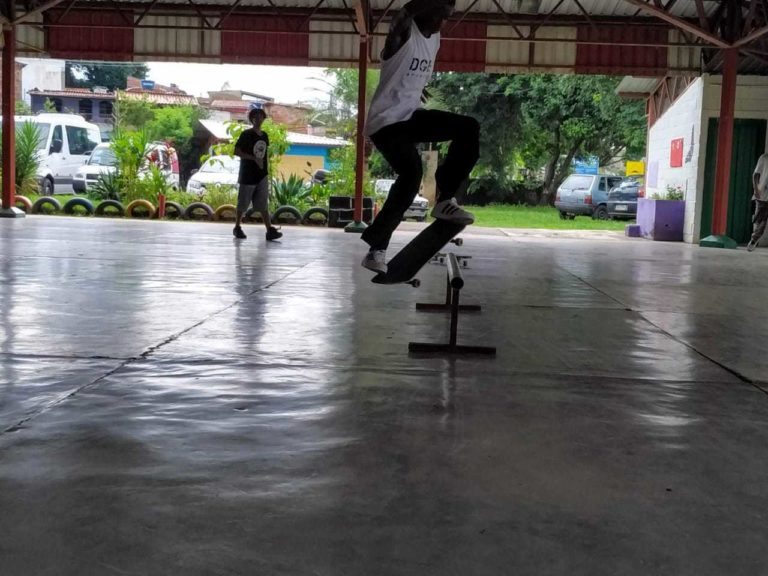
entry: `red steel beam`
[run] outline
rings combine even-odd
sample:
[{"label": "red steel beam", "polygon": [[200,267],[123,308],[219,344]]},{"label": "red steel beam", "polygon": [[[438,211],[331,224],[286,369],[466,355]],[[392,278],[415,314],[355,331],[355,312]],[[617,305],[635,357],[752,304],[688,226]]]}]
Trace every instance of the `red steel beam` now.
[{"label": "red steel beam", "polygon": [[2,33],[4,42],[2,52],[2,104],[1,108],[2,118],[2,208],[8,210],[15,205],[15,121],[14,117],[15,111],[15,26],[6,26]]},{"label": "red steel beam", "polygon": [[56,6],[65,0],[51,0],[47,2],[35,9],[27,12],[15,18],[13,21],[14,24],[19,24],[28,20],[35,16],[44,12]]},{"label": "red steel beam", "polygon": [[713,210],[713,235],[725,235],[727,230],[728,203],[733,142],[733,132],[735,101],[739,52],[738,48],[731,48],[724,51],[724,64],[721,94],[721,103],[719,123],[715,181],[715,194]]},{"label": "red steel beam", "polygon": [[657,7],[642,0],[623,0],[638,7],[652,15],[671,24],[676,27],[691,33],[708,42],[721,48],[729,48],[730,44],[724,40],[697,26],[684,19],[674,16],[667,12],[662,8]]},{"label": "red steel beam", "polygon": [[[492,41],[515,42],[554,43],[628,47],[685,48],[702,48],[702,43],[668,42],[619,42],[608,40],[586,40],[551,38],[512,38],[504,36],[486,36],[484,37],[473,37],[449,38],[453,42],[488,42]],[[189,25],[177,26],[143,24],[139,25],[105,24],[94,24],[87,27],[95,29],[113,29],[117,30],[130,29],[169,30],[211,30],[203,25],[193,26]],[[289,35],[296,36],[317,34],[322,35],[333,35],[348,36],[352,33],[341,30],[310,31],[306,30],[291,31],[269,30],[258,31],[260,35]],[[81,24],[46,23],[41,25],[34,24],[35,27],[50,28],[68,28],[83,29]],[[251,30],[228,29],[227,33],[238,33],[251,34]],[[368,34],[374,36],[385,37],[387,33],[381,32]],[[34,26],[30,23],[24,23],[23,26]]]},{"label": "red steel beam", "polygon": [[751,33],[735,42],[733,46],[738,48],[739,47],[745,46],[758,39],[768,34],[768,25],[758,29],[751,32]]},{"label": "red steel beam", "polygon": [[366,36],[360,36],[358,68],[359,75],[358,90],[357,124],[356,145],[356,166],[355,187],[354,222],[359,225],[362,221],[363,191],[363,186],[365,175],[365,138],[364,131],[365,127],[367,79],[369,41]]}]

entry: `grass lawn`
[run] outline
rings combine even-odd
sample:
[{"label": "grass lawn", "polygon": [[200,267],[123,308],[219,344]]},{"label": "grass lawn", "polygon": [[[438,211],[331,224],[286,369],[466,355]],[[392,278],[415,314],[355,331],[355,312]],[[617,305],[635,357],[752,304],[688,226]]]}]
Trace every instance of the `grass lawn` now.
[{"label": "grass lawn", "polygon": [[572,220],[561,220],[558,212],[554,207],[503,205],[491,205],[487,206],[467,206],[467,209],[475,215],[475,226],[486,227],[511,228],[531,228],[577,230],[606,230],[623,231],[629,221],[595,220],[588,216],[578,216]]}]

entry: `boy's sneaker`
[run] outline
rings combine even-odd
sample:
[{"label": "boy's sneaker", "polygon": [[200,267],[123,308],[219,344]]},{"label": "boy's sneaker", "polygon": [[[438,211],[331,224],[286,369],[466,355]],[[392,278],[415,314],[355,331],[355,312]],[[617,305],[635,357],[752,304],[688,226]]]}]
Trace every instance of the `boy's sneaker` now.
[{"label": "boy's sneaker", "polygon": [[366,255],[362,262],[362,266],[378,273],[386,274],[387,270],[386,257],[386,250],[375,250],[371,249]]},{"label": "boy's sneaker", "polygon": [[240,226],[235,226],[233,230],[233,235],[235,238],[242,239],[246,239],[247,237]]},{"label": "boy's sneaker", "polygon": [[469,225],[474,223],[474,215],[466,211],[459,206],[454,198],[451,199],[440,201],[434,207],[431,213],[432,217],[439,219],[455,222],[460,224]]},{"label": "boy's sneaker", "polygon": [[755,250],[757,246],[757,242],[750,240],[750,241],[747,246],[747,250],[750,252],[751,252]]},{"label": "boy's sneaker", "polygon": [[266,233],[266,240],[269,241],[273,241],[278,239],[282,237],[283,235],[278,229],[274,227],[270,227]]}]

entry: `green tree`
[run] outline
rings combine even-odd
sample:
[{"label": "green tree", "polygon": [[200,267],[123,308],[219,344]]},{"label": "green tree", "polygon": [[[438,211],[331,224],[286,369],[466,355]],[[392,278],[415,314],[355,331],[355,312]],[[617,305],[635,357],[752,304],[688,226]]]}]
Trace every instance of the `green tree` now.
[{"label": "green tree", "polygon": [[475,172],[477,176],[490,175],[499,187],[508,187],[515,173],[516,163],[515,152],[519,141],[520,103],[514,92],[507,92],[499,81],[504,77],[499,74],[461,73],[441,73],[436,75],[429,87],[432,96],[427,107],[446,110],[474,117],[480,124],[480,156]]},{"label": "green tree", "polygon": [[569,173],[575,157],[597,156],[603,164],[616,157],[637,158],[644,154],[646,125],[644,111],[640,103],[623,101],[614,93],[619,79],[601,76],[541,75],[502,76],[499,81],[505,92],[520,101],[521,122],[518,137],[522,158],[527,166],[535,170],[544,167],[544,191],[541,200],[543,204],[552,204],[556,190]]},{"label": "green tree", "polygon": [[[327,135],[351,139],[356,133],[358,101],[359,70],[350,68],[338,69],[325,69],[323,81],[328,88],[322,92],[328,97],[328,104],[313,113],[310,120],[312,124],[326,127]],[[366,105],[370,103],[379,81],[379,70],[368,70],[366,77]]]},{"label": "green tree", "polygon": [[146,125],[154,119],[156,107],[144,99],[138,100],[117,96],[113,110],[113,114],[116,126],[124,130],[136,131],[145,129]]},{"label": "green tree", "polygon": [[163,141],[169,143],[177,150],[180,164],[180,176],[182,183],[186,181],[192,169],[198,166],[198,161],[201,151],[197,146],[194,140],[194,129],[200,119],[207,117],[207,111],[198,107],[190,106],[173,106],[175,107],[149,108],[154,116],[144,124],[144,128],[150,141]]},{"label": "green tree", "polygon": [[145,79],[149,72],[148,65],[141,63],[128,63],[124,64],[93,62],[78,62],[66,61],[65,66],[65,82],[68,87],[77,88],[92,88],[98,86],[104,87],[112,91],[119,89],[125,89],[127,85],[127,78],[131,76],[141,79]]},{"label": "green tree", "polygon": [[30,106],[25,102],[21,100],[17,100],[15,104],[15,115],[32,115],[32,110]]}]

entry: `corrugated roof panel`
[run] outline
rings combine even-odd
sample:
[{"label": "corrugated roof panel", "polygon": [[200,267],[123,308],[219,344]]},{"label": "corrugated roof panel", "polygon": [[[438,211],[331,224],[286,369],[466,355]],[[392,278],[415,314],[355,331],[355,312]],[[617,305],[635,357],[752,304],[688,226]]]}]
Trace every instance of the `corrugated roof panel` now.
[{"label": "corrugated roof panel", "polygon": [[563,42],[545,42],[537,43],[534,48],[534,64],[538,69],[553,72],[572,72],[576,61],[576,46],[573,42],[577,36],[577,29],[573,27],[541,27],[536,34],[536,38],[550,40],[563,40]]},{"label": "corrugated roof panel", "polygon": [[16,45],[17,55],[38,57],[45,52],[45,34],[42,29],[38,27],[43,21],[43,15],[39,14],[29,20],[30,25],[24,26],[18,26],[16,29]]},{"label": "corrugated roof panel", "polygon": [[[142,56],[152,56],[169,59],[172,57],[187,56],[203,59],[217,57],[220,51],[220,32],[216,30],[188,29],[179,29],[175,27],[202,28],[202,22],[199,17],[183,16],[154,16],[148,15],[142,21],[140,25],[168,27],[163,29],[149,28],[137,28],[134,37],[134,45],[136,54]],[[209,23],[213,26],[217,24],[217,19],[208,18]]]},{"label": "corrugated roof panel", "polygon": [[49,28],[47,44],[49,55],[59,58],[88,58],[96,60],[118,61],[131,60],[133,53],[133,30],[127,27],[126,16],[116,11],[84,10],[72,9],[66,14],[61,10],[54,10],[46,12],[45,22],[71,26]]},{"label": "corrugated roof panel", "polygon": [[455,26],[444,28],[442,35],[440,48],[434,70],[443,71],[449,70],[467,72],[483,72],[485,67],[486,41],[453,40],[450,38],[471,38],[476,40],[486,38],[486,23],[472,22],[462,22]]},{"label": "corrugated roof panel", "polygon": [[[519,70],[529,65],[530,51],[530,43],[521,41],[499,40],[488,40],[486,50],[486,69],[495,72]],[[519,34],[510,26],[488,26],[488,37],[517,39]],[[517,27],[524,36],[529,34],[529,27]]]},{"label": "corrugated roof panel", "polygon": [[[221,34],[221,60],[225,62],[249,64],[282,65],[292,65],[307,66],[309,62],[309,35],[305,33],[309,28],[305,18],[300,16],[272,16],[268,15],[250,16],[240,15],[236,18],[229,18],[224,22]],[[262,32],[278,32],[266,34]]]},{"label": "corrugated roof panel", "polygon": [[[588,14],[599,16],[610,16],[621,17],[632,16],[638,12],[639,8],[623,0],[580,0],[580,4]],[[670,14],[681,17],[696,17],[698,13],[695,0],[679,0],[671,7]],[[561,4],[556,13],[558,15],[581,15],[582,12],[577,3],[570,0]],[[542,0],[538,13],[547,14],[557,5],[558,0]],[[718,6],[720,0],[703,0],[703,4],[709,16]],[[641,11],[641,15],[646,14]]]},{"label": "corrugated roof panel", "polygon": [[[338,67],[340,61],[351,61],[356,62],[358,57],[359,38],[356,34],[351,22],[338,22],[312,21],[310,23],[309,52],[310,66],[319,66]],[[344,32],[346,35],[334,34],[329,34],[326,32]]]},{"label": "corrugated roof panel", "polygon": [[[606,46],[598,44],[578,44],[576,51],[576,73],[589,74],[623,75],[628,74],[653,76],[665,74],[667,69],[667,48],[648,46]],[[668,31],[664,28],[656,27],[603,26],[595,27],[584,25],[578,27],[578,40],[598,42],[650,44],[666,43]]]},{"label": "corrugated roof panel", "polygon": [[[693,73],[698,73],[701,69],[701,62],[702,52],[700,48],[673,48],[668,48],[668,65],[671,70],[687,71]],[[668,35],[669,41],[673,43],[684,43],[688,40],[677,30],[669,30]]]},{"label": "corrugated roof panel", "polygon": [[614,91],[618,94],[629,94],[629,95],[652,94],[659,82],[660,78],[654,77],[641,77],[625,76]]},{"label": "corrugated roof panel", "polygon": [[371,43],[371,61],[373,62],[380,63],[381,59],[381,54],[384,49],[386,38],[390,28],[389,23],[381,22],[376,29],[376,36],[373,36]]}]

